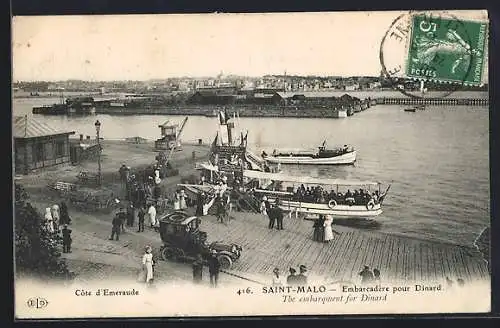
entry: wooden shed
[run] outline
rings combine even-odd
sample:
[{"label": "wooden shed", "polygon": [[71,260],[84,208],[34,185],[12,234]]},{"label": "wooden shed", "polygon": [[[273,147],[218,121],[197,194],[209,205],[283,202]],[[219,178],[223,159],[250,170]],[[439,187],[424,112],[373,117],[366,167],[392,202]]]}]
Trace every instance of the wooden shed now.
[{"label": "wooden shed", "polygon": [[14,117],[13,132],[15,160],[15,170],[16,174],[27,174],[31,171],[47,167],[50,167],[70,162],[70,147],[69,136],[76,132],[63,129],[57,129],[46,124],[24,116],[22,117]]}]

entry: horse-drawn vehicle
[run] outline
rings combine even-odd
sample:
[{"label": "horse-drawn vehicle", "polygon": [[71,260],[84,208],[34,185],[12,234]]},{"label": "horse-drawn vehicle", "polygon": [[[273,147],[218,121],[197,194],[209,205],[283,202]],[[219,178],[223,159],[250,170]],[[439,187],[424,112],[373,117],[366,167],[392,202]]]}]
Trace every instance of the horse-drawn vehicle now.
[{"label": "horse-drawn vehicle", "polygon": [[233,263],[240,258],[242,250],[241,246],[232,243],[228,244],[218,241],[207,244],[207,233],[198,229],[201,221],[198,217],[189,215],[182,211],[176,211],[160,218],[160,235],[164,244],[160,249],[161,256],[163,260],[183,261],[190,260],[194,260],[198,254],[201,254],[204,260],[208,260],[214,250],[216,256],[223,269],[230,269]]}]

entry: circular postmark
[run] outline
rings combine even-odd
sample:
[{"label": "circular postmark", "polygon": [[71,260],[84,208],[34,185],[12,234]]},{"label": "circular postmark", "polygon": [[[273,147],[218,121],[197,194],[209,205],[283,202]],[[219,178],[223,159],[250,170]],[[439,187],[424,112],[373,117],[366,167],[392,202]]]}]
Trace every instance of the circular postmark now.
[{"label": "circular postmark", "polygon": [[[465,86],[480,86],[483,81],[483,70],[486,61],[485,54],[487,23],[479,21],[460,19],[447,12],[408,12],[397,17],[388,28],[381,41],[379,56],[381,67],[381,75],[388,80],[392,88],[410,97],[417,98],[426,98],[426,85],[434,89],[441,90],[433,92],[432,98],[445,98],[455,91],[461,89]],[[409,81],[413,88],[406,87]]]}]

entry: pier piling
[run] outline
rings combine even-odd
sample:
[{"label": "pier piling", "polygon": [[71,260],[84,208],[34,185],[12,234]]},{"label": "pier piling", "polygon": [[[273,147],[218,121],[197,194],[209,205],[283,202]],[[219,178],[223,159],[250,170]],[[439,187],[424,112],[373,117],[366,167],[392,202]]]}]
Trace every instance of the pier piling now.
[{"label": "pier piling", "polygon": [[460,106],[458,105],[469,106],[489,106],[489,99],[477,98],[462,99],[454,98],[410,98],[384,97],[377,99],[377,104],[390,105],[439,105],[444,106],[449,105],[453,105]]}]

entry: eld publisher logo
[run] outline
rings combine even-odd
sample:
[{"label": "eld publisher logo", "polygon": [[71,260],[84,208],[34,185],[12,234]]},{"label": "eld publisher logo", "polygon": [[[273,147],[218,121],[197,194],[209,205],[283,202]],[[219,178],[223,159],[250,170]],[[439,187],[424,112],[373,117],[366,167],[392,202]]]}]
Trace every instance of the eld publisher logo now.
[{"label": "eld publisher logo", "polygon": [[38,297],[34,298],[30,298],[27,302],[28,307],[32,308],[36,308],[39,309],[47,307],[48,303],[48,302],[46,299]]}]

